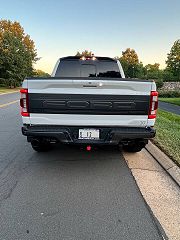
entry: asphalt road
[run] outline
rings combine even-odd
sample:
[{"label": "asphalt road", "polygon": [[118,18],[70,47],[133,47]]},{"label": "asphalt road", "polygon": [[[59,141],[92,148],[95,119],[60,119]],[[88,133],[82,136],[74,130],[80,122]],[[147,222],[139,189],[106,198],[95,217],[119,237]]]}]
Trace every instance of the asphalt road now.
[{"label": "asphalt road", "polygon": [[180,106],[179,106],[172,104],[160,101],[159,102],[158,104],[160,109],[170,112],[176,114],[180,115]]},{"label": "asphalt road", "polygon": [[[18,102],[10,105],[0,108],[0,229],[0,240],[24,240],[28,239],[44,240],[48,239],[79,240],[102,240],[116,240],[158,240],[162,238],[154,218],[150,212],[122,155],[119,151],[115,150],[101,149],[95,151],[89,152],[77,148],[57,146],[50,153],[37,153],[33,151],[20,131],[21,123]],[[19,94],[0,95],[0,104],[18,99]]]}]

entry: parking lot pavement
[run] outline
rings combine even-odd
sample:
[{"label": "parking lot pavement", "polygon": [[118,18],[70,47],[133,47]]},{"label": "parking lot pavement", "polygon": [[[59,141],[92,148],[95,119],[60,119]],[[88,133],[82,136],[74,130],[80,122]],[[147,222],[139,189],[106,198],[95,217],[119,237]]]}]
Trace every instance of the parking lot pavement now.
[{"label": "parking lot pavement", "polygon": [[128,153],[123,154],[126,160],[139,187],[141,192],[154,214],[161,224],[167,235],[171,240],[179,240],[180,238],[180,194],[179,187],[171,178],[162,168],[150,154],[144,149],[139,153],[134,154]]},{"label": "parking lot pavement", "polygon": [[19,114],[18,104],[16,103],[0,109],[0,216],[0,239],[10,240],[21,239],[44,239],[69,239],[99,239],[145,240],[154,240],[163,239],[155,219],[149,210],[129,169],[121,153],[116,150],[100,149],[91,152],[87,152],[76,147],[66,147],[56,146],[50,153],[35,153],[20,132],[21,122]]}]

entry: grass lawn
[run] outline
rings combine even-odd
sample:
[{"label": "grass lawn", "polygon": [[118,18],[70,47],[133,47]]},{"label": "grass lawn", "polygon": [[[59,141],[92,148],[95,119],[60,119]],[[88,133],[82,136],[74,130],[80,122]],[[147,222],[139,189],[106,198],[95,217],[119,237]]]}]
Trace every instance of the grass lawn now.
[{"label": "grass lawn", "polygon": [[171,104],[179,105],[180,107],[180,98],[160,98],[158,99],[164,102],[173,103]]},{"label": "grass lawn", "polygon": [[0,87],[0,94],[10,92],[14,92],[19,91],[20,88],[14,88],[12,89],[4,87]]},{"label": "grass lawn", "polygon": [[155,125],[156,129],[157,130],[155,139],[153,141],[168,155],[180,166],[180,116],[175,114],[160,110],[158,110],[158,113],[156,123]]}]

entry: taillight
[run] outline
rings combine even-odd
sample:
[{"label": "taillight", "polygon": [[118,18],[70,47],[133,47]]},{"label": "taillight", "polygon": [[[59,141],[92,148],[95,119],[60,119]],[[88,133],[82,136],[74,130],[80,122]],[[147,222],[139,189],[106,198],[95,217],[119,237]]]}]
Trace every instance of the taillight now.
[{"label": "taillight", "polygon": [[154,119],[156,118],[156,114],[158,106],[158,92],[156,91],[151,91],[150,100],[150,105],[149,110],[148,119]]},{"label": "taillight", "polygon": [[20,90],[21,96],[20,101],[21,111],[21,115],[25,117],[28,117],[29,116],[28,107],[28,89],[22,89]]}]

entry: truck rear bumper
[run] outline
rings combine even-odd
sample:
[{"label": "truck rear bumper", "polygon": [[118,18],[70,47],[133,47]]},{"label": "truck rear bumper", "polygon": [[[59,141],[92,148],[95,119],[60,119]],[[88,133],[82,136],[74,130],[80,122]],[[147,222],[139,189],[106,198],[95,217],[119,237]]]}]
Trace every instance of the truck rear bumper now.
[{"label": "truck rear bumper", "polygon": [[[154,129],[150,127],[145,128],[133,127],[102,127],[98,126],[94,127],[85,126],[81,127],[74,126],[58,126],[40,125],[32,126],[28,125],[24,125],[22,128],[22,134],[26,136],[29,142],[33,139],[40,138],[44,138],[49,140],[50,141],[55,141],[70,144],[118,144],[122,142],[126,142],[138,139],[140,140],[153,138],[155,135],[155,129]],[[99,129],[100,131],[100,138],[101,139],[97,140],[78,139],[79,129],[82,128],[88,128]]]}]

